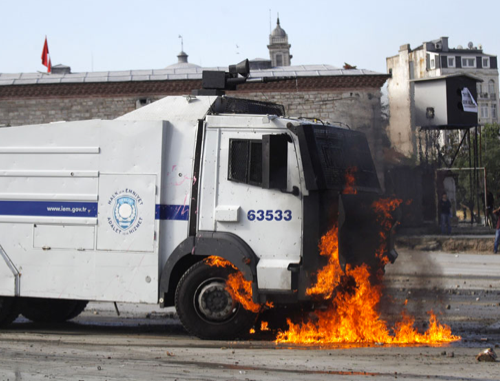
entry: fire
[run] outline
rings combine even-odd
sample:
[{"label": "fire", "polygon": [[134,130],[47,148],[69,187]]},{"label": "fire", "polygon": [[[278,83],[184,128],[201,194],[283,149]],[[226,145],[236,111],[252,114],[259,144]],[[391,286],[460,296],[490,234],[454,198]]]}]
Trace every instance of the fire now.
[{"label": "fire", "polygon": [[[262,306],[254,302],[252,296],[252,282],[245,279],[242,273],[230,262],[220,257],[214,256],[210,256],[205,259],[205,263],[210,266],[223,267],[230,267],[238,271],[229,275],[226,284],[226,289],[234,300],[242,305],[243,308],[252,312],[257,313],[261,310]],[[271,308],[273,304],[266,303],[267,307]]]},{"label": "fire", "polygon": [[451,330],[447,325],[440,325],[434,313],[430,312],[430,328],[424,333],[419,333],[414,326],[414,318],[403,312],[401,321],[397,323],[391,333],[386,322],[382,320],[377,310],[382,294],[382,286],[372,284],[370,280],[370,271],[366,264],[354,268],[347,264],[345,274],[342,273],[338,260],[338,230],[335,225],[320,241],[320,254],[329,256],[328,264],[318,273],[316,284],[306,291],[310,294],[319,294],[327,298],[333,296],[332,302],[326,310],[316,312],[316,319],[295,324],[288,319],[289,330],[285,332],[279,332],[276,339],[276,343],[311,343],[315,344],[336,343],[382,343],[399,344],[452,342],[461,338],[451,334]]},{"label": "fire", "polygon": [[[384,199],[380,199],[372,203],[371,207],[373,208],[377,215],[377,221],[383,230],[379,232],[380,240],[380,245],[376,251],[375,256],[380,260],[380,264],[381,268],[382,268],[389,263],[389,259],[386,255],[387,245],[387,236],[390,232],[393,226],[393,218],[391,213],[399,207],[402,202],[401,199],[386,198]],[[384,274],[380,273],[379,275],[381,276]]]},{"label": "fire", "polygon": [[345,176],[345,185],[344,189],[342,193],[345,194],[357,194],[357,190],[354,187],[355,182],[355,178],[354,174],[357,172],[357,168],[358,167],[354,166],[346,169]]},{"label": "fire", "polygon": [[231,262],[217,256],[209,256],[204,260],[207,265],[217,267],[231,267],[236,270],[238,270]]},{"label": "fire", "polygon": [[403,201],[400,199],[388,198],[380,199],[372,203],[372,207],[378,215],[377,222],[383,227],[385,231],[389,231],[392,227],[392,222],[393,218],[391,213],[400,206]]},{"label": "fire", "polygon": [[270,330],[268,326],[268,322],[262,321],[261,324],[260,330],[263,331],[268,331]]},{"label": "fire", "polygon": [[342,271],[339,262],[338,239],[338,229],[332,229],[322,237],[320,247],[320,255],[328,257],[328,263],[318,272],[316,285],[306,290],[306,295],[323,295],[325,299],[329,299],[332,295],[337,284],[339,284]]}]

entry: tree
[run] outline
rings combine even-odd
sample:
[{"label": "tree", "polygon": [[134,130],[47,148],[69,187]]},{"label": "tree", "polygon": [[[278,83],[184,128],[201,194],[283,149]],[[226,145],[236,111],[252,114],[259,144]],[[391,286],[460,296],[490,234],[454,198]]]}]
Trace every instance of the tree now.
[{"label": "tree", "polygon": [[487,183],[488,191],[492,192],[495,198],[495,203],[496,207],[500,206],[500,125],[495,123],[496,124],[486,124],[482,129],[482,148],[482,165],[486,168],[487,178]]},{"label": "tree", "polygon": [[[470,139],[471,147],[468,146],[469,138],[465,140],[453,166],[455,168],[463,168],[472,167],[469,163],[469,154],[473,167],[476,144],[479,151],[479,162],[477,166],[486,168],[487,182],[487,191],[493,193],[496,207],[500,206],[500,124],[487,124],[479,130],[477,144],[474,140],[473,128],[469,131],[471,132]],[[457,185],[457,201],[461,204],[471,208],[471,202],[476,206],[473,208],[483,210],[484,206],[484,196],[483,175],[482,171],[479,171],[478,183],[474,184],[475,179],[472,179],[472,184],[478,194],[471,194],[470,181],[473,174],[471,171],[461,171],[456,174],[458,182]],[[443,150],[445,157],[451,154],[458,147],[459,141],[457,138],[464,135],[459,135],[454,138],[448,151]],[[478,198],[481,204],[477,205]]]}]

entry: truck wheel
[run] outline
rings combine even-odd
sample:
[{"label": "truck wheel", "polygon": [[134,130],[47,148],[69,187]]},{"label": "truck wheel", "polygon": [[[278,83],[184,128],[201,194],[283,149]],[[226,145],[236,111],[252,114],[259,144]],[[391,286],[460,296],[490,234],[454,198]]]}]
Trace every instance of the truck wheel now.
[{"label": "truck wheel", "polygon": [[[22,315],[33,322],[44,323],[60,323],[75,317],[82,312],[86,305],[85,301],[56,299],[34,298],[23,298],[20,308]],[[85,303],[82,309],[82,302]]]},{"label": "truck wheel", "polygon": [[71,313],[67,316],[66,320],[70,320],[80,315],[85,309],[88,303],[88,301],[84,300],[77,300],[76,303],[75,307]]},{"label": "truck wheel", "polygon": [[175,304],[178,315],[185,329],[191,334],[203,339],[219,340],[224,339],[233,339],[248,331],[255,321],[257,314],[245,310],[239,303],[235,302],[225,288],[226,281],[229,275],[237,271],[231,268],[213,267],[202,261],[192,266],[182,277],[177,287],[175,297]]},{"label": "truck wheel", "polygon": [[0,297],[0,327],[6,326],[11,323],[16,319],[19,314],[17,299],[9,297]]}]

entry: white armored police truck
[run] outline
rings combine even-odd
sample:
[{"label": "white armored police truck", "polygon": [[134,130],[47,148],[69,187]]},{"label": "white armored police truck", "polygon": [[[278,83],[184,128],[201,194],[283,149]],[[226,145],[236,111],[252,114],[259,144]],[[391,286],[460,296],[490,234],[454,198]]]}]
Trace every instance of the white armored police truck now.
[{"label": "white armored police truck", "polygon": [[[222,88],[245,81],[249,68],[230,67],[230,73],[204,72],[204,88],[193,95],[168,97],[113,120],[93,120],[0,128],[0,326],[8,325],[20,314],[36,322],[59,322],[74,318],[83,311],[88,301],[159,303],[162,307],[175,306],[187,331],[202,338],[231,338],[250,327],[256,316],[234,301],[224,287],[224,281],[233,269],[208,266],[202,259],[217,255],[231,262],[252,284],[254,302],[295,303],[310,300],[305,291],[314,281],[315,274],[325,263],[318,250],[319,239],[335,224],[339,224],[340,255],[343,263],[366,261],[365,249],[377,240],[360,216],[359,210],[368,210],[364,195],[377,194],[380,188],[365,135],[346,128],[284,117],[284,107],[275,104],[225,97]],[[345,171],[356,166],[356,195],[342,195]],[[397,255],[388,244],[387,253],[392,261]]]}]

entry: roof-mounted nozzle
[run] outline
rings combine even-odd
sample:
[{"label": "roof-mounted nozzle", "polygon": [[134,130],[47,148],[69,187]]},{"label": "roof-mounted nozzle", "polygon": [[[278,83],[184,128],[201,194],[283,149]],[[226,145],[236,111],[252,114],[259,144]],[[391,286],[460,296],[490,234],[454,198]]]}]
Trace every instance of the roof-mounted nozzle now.
[{"label": "roof-mounted nozzle", "polygon": [[248,78],[250,74],[250,67],[248,59],[247,59],[235,65],[229,65],[229,72],[215,71],[203,71],[202,76],[202,89],[192,91],[192,95],[224,95],[226,90],[236,90],[238,85],[248,82],[271,82],[291,79],[295,79],[295,77],[275,77],[253,78]]},{"label": "roof-mounted nozzle", "polygon": [[247,59],[237,64],[229,66],[229,72],[215,71],[203,71],[202,76],[202,89],[198,90],[193,90],[192,94],[197,95],[224,95],[225,90],[236,90],[236,86],[246,82],[250,72],[249,63],[248,59]]},{"label": "roof-mounted nozzle", "polygon": [[250,71],[249,61],[250,60],[246,59],[245,60],[235,65],[230,65],[229,68],[229,73],[237,76],[239,74],[246,78],[248,78]]}]

